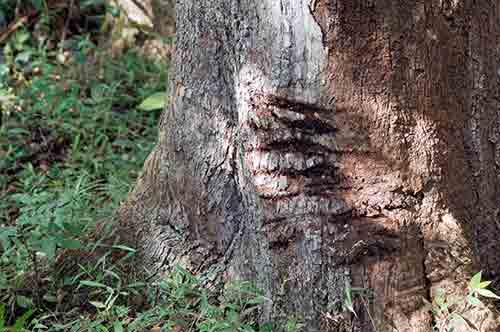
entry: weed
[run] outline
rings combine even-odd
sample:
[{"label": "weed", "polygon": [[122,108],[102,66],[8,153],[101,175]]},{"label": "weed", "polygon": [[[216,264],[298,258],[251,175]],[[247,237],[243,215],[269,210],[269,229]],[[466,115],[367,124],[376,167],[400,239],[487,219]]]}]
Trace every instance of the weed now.
[{"label": "weed", "polygon": [[433,298],[431,303],[427,302],[427,308],[433,314],[435,322],[434,329],[439,332],[462,331],[471,329],[477,331],[477,327],[467,318],[467,314],[472,313],[475,308],[484,307],[480,297],[496,299],[500,299],[500,297],[486,288],[492,283],[489,281],[481,281],[481,272],[477,272],[468,283],[467,292],[464,294],[448,294],[442,289],[437,290]]},{"label": "weed", "polygon": [[[31,325],[35,330],[44,328],[50,322],[59,327],[73,321],[76,315],[98,310],[100,316],[118,309],[117,301],[125,302],[128,280],[119,268],[121,261],[113,256],[129,257],[134,250],[121,246],[105,247],[97,234],[108,234],[100,229],[101,221],[106,220],[126,195],[146,156],[152,149],[156,136],[156,125],[159,111],[143,111],[136,108],[146,97],[165,90],[167,64],[144,59],[132,50],[124,54],[118,59],[109,59],[103,50],[98,49],[89,35],[74,35],[66,41],[64,52],[35,36],[35,32],[20,27],[9,36],[0,59],[0,301],[4,306],[3,323],[15,325],[27,310],[32,310],[34,317]],[[12,21],[17,1],[1,5],[3,15]],[[99,291],[94,286],[99,284],[107,285]],[[50,11],[50,17],[60,14]]]},{"label": "weed", "polygon": [[359,298],[365,310],[370,321],[370,323],[374,331],[377,331],[377,327],[375,321],[372,316],[369,306],[374,297],[373,291],[371,289],[365,288],[356,287],[352,287],[348,284],[346,284],[345,289],[345,295],[343,303],[343,311],[353,314],[357,319],[358,317],[356,310],[355,312],[353,299],[356,295]]},{"label": "weed", "polygon": [[7,330],[9,331],[18,332],[23,332],[27,326],[30,318],[33,314],[33,310],[29,310],[24,313],[19,317],[17,318],[12,326],[7,326],[7,323],[5,311],[5,305],[0,305],[0,332],[3,332]]}]

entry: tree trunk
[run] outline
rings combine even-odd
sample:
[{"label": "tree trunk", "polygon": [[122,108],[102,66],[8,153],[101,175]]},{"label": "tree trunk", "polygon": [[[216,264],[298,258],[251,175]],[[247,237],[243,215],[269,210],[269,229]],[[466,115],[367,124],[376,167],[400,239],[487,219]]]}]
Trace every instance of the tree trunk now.
[{"label": "tree trunk", "polygon": [[[417,1],[373,0],[185,0],[177,2],[177,43],[170,92],[172,103],[161,119],[159,143],[146,162],[142,176],[119,215],[125,235],[139,247],[145,262],[159,273],[179,263],[196,272],[216,271],[220,277],[254,280],[269,298],[262,311],[262,318],[280,320],[296,313],[305,320],[305,331],[342,331],[342,324],[356,331],[391,331],[430,331],[431,317],[423,308],[422,298],[430,298],[433,287],[459,288],[474,270],[484,269],[486,278],[500,280],[500,107],[500,25],[500,6],[497,0],[471,1],[431,0]],[[341,314],[346,288],[361,287],[373,293],[371,299],[359,296],[355,307],[359,317],[350,322]]]}]

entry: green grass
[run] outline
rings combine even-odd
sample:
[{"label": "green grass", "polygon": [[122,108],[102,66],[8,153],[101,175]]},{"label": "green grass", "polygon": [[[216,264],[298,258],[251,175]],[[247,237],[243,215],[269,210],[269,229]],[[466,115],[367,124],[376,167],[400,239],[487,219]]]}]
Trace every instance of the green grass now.
[{"label": "green grass", "polygon": [[[136,108],[148,96],[166,90],[168,63],[148,61],[132,50],[117,59],[112,59],[92,43],[88,37],[76,36],[67,51],[69,58],[64,64],[57,60],[58,52],[36,44],[29,31],[21,30],[11,37],[4,49],[4,62],[0,64],[0,91],[2,118],[0,129],[0,297],[6,322],[12,323],[28,310],[33,310],[38,314],[56,311],[60,313],[57,300],[60,293],[71,289],[86,288],[79,284],[91,268],[96,269],[103,258],[118,250],[133,253],[132,248],[110,248],[97,260],[90,260],[69,272],[61,270],[61,261],[69,250],[88,254],[95,252],[101,246],[99,238],[91,237],[101,221],[107,220],[129,191],[156,139],[158,118],[161,110],[141,111]],[[92,277],[120,272],[115,266],[106,266],[106,272],[95,272]],[[84,296],[83,301],[90,307],[90,296]],[[77,307],[83,302],[72,303]]]},{"label": "green grass", "polygon": [[[74,57],[73,62],[67,66],[59,65],[46,52],[40,51],[29,64],[32,70],[36,67],[37,75],[12,79],[21,72],[22,68],[14,68],[4,84],[3,91],[15,90],[15,100],[11,106],[3,108],[3,123],[0,129],[0,196],[3,197],[0,210],[0,224],[8,223],[21,207],[13,201],[13,195],[37,188],[56,191],[64,187],[66,180],[74,175],[86,174],[89,180],[111,188],[103,194],[115,205],[128,190],[156,139],[156,127],[159,111],[141,111],[136,108],[144,98],[152,94],[166,89],[167,75],[167,65],[160,63],[148,62],[132,51],[124,54],[122,58],[92,65],[87,64],[105,59],[106,55],[100,55],[95,48],[92,57],[77,60],[78,52]],[[77,69],[83,69],[88,72],[84,74]],[[108,201],[105,205],[112,208]]]}]

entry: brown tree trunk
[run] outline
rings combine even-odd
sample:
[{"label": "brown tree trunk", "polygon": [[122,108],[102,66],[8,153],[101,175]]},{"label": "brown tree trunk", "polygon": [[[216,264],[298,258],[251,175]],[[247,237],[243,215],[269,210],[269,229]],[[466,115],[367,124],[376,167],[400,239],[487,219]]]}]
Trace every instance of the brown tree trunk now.
[{"label": "brown tree trunk", "polygon": [[[221,277],[254,280],[270,300],[263,308],[263,319],[280,319],[296,313],[304,318],[307,331],[342,331],[342,324],[358,331],[400,331],[430,331],[431,318],[422,307],[422,298],[429,298],[433,287],[459,287],[474,270],[484,269],[487,278],[500,280],[500,107],[500,38],[500,5],[497,0],[471,1],[432,0],[418,1],[375,0],[184,0],[177,3],[177,42],[171,89],[172,104],[161,118],[159,144],[146,162],[137,186],[120,212],[122,227],[142,252],[145,262],[160,272],[180,263],[195,272],[217,271]],[[358,318],[349,323],[341,313],[346,287],[360,287],[374,292],[371,301],[357,301]]]}]

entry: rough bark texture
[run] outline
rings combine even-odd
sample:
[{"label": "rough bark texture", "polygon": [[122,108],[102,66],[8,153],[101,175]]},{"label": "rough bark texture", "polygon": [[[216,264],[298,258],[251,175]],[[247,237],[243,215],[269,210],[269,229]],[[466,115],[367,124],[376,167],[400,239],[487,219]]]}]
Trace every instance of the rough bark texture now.
[{"label": "rough bark texture", "polygon": [[[180,263],[196,272],[216,271],[221,277],[255,280],[271,300],[263,308],[262,317],[277,319],[296,313],[305,319],[307,331],[340,331],[346,326],[355,331],[373,331],[369,311],[378,331],[430,331],[431,317],[422,309],[422,298],[429,298],[433,287],[457,288],[474,270],[485,269],[487,279],[500,279],[500,110],[500,25],[500,6],[497,0],[472,1],[318,0],[223,0],[184,0],[177,3],[177,40],[171,96],[173,102],[161,120],[159,143],[146,162],[143,173],[120,215],[123,229],[142,251],[145,261],[160,272]],[[344,299],[344,290],[348,285],[373,290],[372,302],[358,303],[359,318],[346,323],[346,315],[338,316]],[[495,329],[483,323],[482,331]]]}]

